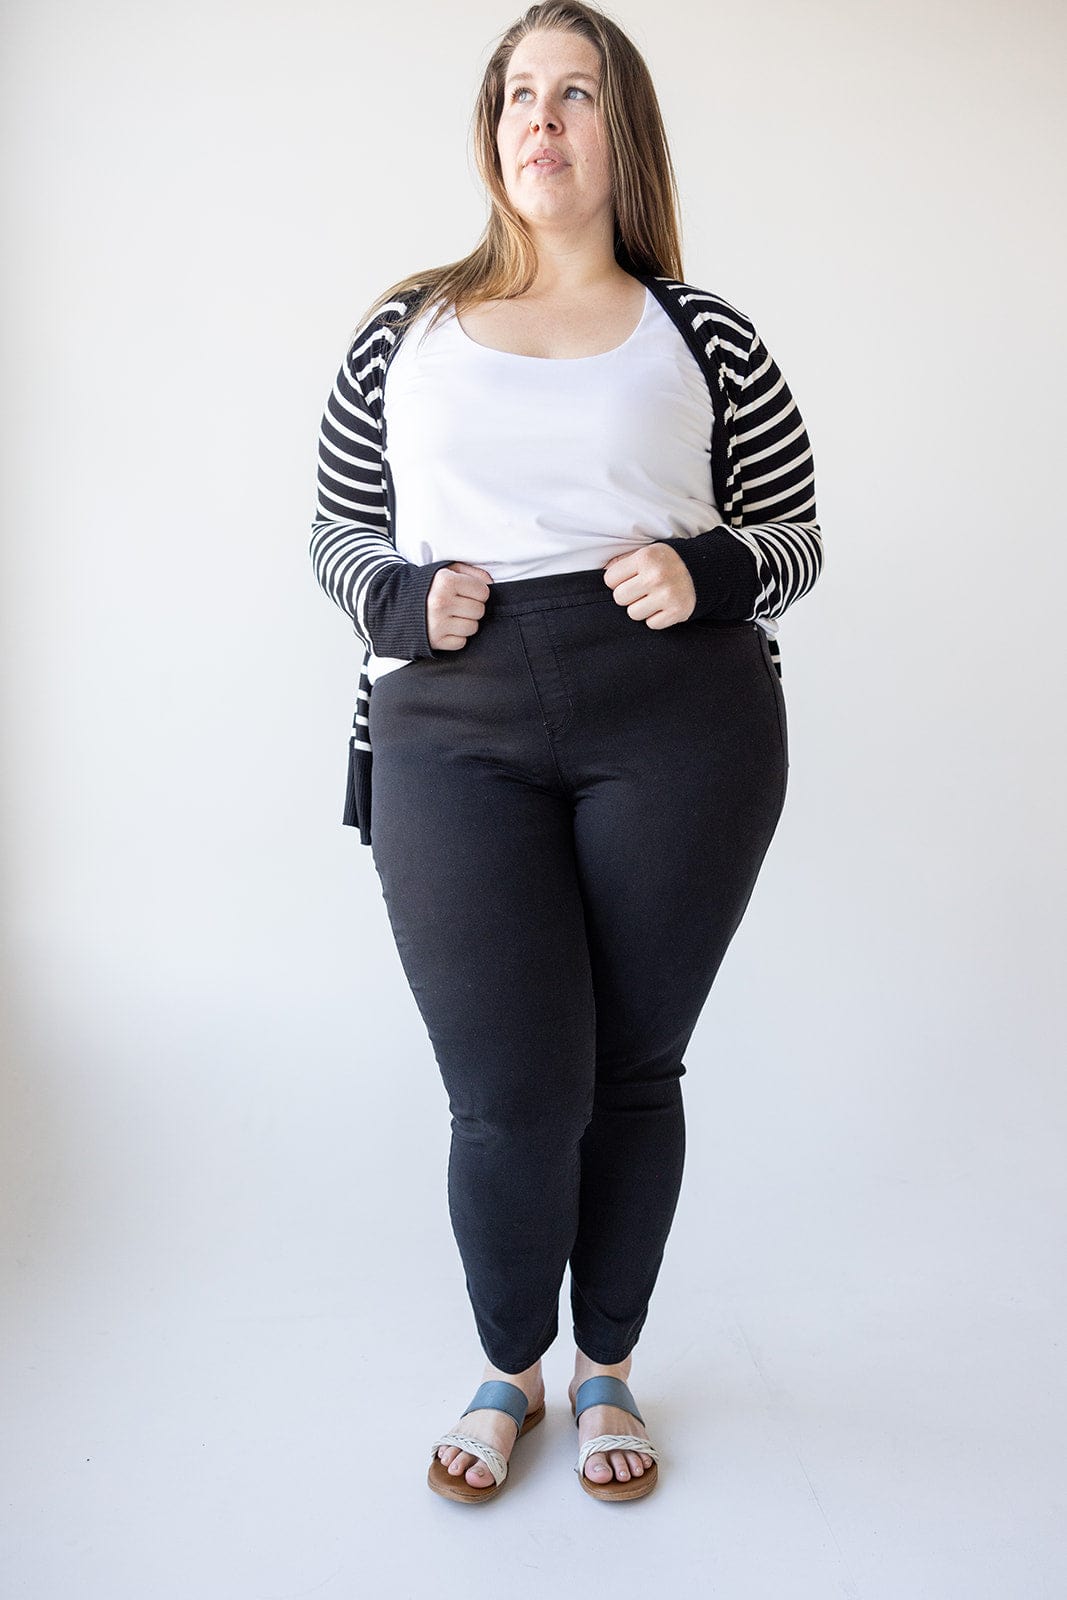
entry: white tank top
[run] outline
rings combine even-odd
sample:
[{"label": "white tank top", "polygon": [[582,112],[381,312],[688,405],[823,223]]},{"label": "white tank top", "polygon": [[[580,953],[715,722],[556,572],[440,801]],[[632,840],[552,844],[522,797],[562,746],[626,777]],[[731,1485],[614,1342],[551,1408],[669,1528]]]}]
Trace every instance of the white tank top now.
[{"label": "white tank top", "polygon": [[[673,322],[647,287],[641,322],[625,342],[602,355],[556,359],[518,355],[485,347],[466,334],[451,310],[423,341],[433,310],[428,307],[408,329],[387,370],[383,393],[387,458],[393,480],[396,548],[405,558],[418,565],[446,559],[480,564],[497,582],[600,567],[612,556],[661,539],[692,536],[724,521],[712,498],[710,454],[713,413],[705,378]],[[372,655],[367,666],[370,681],[406,662]]]}]

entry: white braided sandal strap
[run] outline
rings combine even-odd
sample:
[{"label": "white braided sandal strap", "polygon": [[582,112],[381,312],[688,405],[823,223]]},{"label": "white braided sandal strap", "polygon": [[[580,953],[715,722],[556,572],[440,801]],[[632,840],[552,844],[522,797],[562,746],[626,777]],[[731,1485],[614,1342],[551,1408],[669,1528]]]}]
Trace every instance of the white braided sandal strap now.
[{"label": "white braided sandal strap", "polygon": [[575,1470],[580,1476],[589,1457],[592,1453],[616,1450],[632,1450],[638,1453],[651,1456],[654,1461],[659,1461],[659,1451],[649,1440],[630,1435],[601,1435],[587,1441],[582,1445]]},{"label": "white braided sandal strap", "polygon": [[503,1482],[508,1473],[508,1462],[502,1454],[484,1441],[454,1431],[443,1435],[436,1440],[432,1448],[431,1461],[436,1455],[438,1448],[444,1445],[455,1445],[481,1459],[487,1465],[498,1487]]}]

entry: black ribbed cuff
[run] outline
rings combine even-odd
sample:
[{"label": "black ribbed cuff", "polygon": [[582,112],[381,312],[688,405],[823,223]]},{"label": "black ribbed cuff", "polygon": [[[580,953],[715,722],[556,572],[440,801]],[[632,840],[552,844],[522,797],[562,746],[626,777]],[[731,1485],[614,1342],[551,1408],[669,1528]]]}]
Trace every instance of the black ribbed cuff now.
[{"label": "black ribbed cuff", "polygon": [[365,607],[367,630],[375,655],[412,660],[436,655],[428,639],[427,596],[435,574],[440,567],[451,565],[453,558],[449,558],[421,566],[407,561],[391,563],[376,574],[368,586]]},{"label": "black ribbed cuff", "polygon": [[749,620],[756,604],[758,576],[755,560],[751,551],[721,525],[695,536],[665,541],[675,550],[686,566],[696,591],[696,603],[692,616],[693,620],[708,619],[726,622]]}]

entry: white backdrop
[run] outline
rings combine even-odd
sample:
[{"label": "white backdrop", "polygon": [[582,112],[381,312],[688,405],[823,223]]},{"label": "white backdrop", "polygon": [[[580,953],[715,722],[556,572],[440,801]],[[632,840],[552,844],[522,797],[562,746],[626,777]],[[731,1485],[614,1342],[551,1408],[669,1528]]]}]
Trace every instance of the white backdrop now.
[{"label": "white backdrop", "polygon": [[1063,1593],[1064,1244],[1062,595],[1064,11],[1048,0],[615,5],[654,73],[684,194],[684,273],[750,314],[792,385],[813,442],[827,568],[780,627],[791,763],[787,810],[687,1057],[688,1164],[681,1206],[632,1376],[665,1474],[638,1527],[580,1494],[567,1399],[570,1317],[547,1361],[550,1419],[472,1545],[464,1515],[423,1488],[429,1440],[460,1417],[482,1365],[446,1209],[447,1101],[390,935],[370,852],[339,821],[359,646],[317,586],[308,559],[319,416],[356,317],[390,281],[469,250],[486,216],[467,139],[476,86],[507,8],[218,0],[9,4],[2,99],[6,200],[3,453],[4,1181],[8,1563],[18,1597],[338,1595],[371,1578],[415,1597],[476,1575],[533,1595],[581,1582],[695,1578],[725,1596],[995,1597]]}]

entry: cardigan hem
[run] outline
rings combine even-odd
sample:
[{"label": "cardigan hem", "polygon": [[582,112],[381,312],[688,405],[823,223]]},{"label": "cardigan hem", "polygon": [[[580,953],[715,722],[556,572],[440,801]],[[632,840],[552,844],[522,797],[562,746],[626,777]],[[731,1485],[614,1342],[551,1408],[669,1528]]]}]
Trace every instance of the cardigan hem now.
[{"label": "cardigan hem", "polygon": [[372,753],[358,748],[350,740],[349,747],[346,795],[342,826],[358,828],[361,844],[371,845],[371,783]]}]

